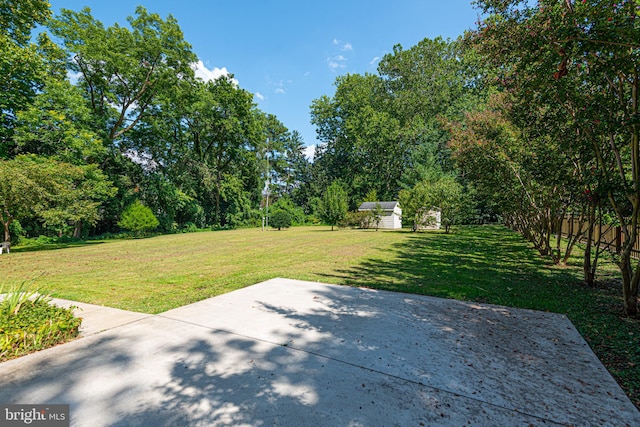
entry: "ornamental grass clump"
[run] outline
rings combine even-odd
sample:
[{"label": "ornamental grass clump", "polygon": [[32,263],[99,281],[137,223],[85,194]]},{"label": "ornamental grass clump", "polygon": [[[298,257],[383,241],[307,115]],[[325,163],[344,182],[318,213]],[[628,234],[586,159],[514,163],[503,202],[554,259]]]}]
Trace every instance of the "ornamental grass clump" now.
[{"label": "ornamental grass clump", "polygon": [[6,295],[0,287],[0,292],[4,297],[0,302],[0,362],[4,361],[57,345],[73,339],[78,335],[81,319],[73,316],[73,308],[66,309],[50,304],[51,298],[34,290],[25,289],[23,284],[17,288],[13,288]]}]

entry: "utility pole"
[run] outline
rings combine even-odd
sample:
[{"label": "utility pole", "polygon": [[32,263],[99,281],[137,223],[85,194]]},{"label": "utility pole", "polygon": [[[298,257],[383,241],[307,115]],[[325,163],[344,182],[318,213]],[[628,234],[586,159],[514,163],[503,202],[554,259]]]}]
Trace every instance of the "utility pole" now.
[{"label": "utility pole", "polygon": [[265,225],[263,229],[268,231],[269,221],[269,204],[270,182],[270,175],[269,152],[269,138],[267,138],[265,151],[266,169],[266,175],[267,173],[266,182],[266,187],[265,191],[266,195],[266,202],[265,209],[266,215],[263,221],[264,225]]}]

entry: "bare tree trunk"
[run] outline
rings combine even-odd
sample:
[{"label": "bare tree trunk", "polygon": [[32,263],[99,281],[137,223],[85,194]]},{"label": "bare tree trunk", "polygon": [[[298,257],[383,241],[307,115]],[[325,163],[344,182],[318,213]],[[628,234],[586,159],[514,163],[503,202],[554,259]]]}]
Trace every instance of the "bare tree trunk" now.
[{"label": "bare tree trunk", "polygon": [[592,255],[592,245],[593,225],[589,223],[589,230],[587,234],[587,240],[584,253],[583,262],[583,273],[584,281],[585,285],[589,286],[593,286],[595,278],[594,277],[591,263]]},{"label": "bare tree trunk", "polygon": [[82,220],[81,222],[80,220],[75,222],[73,237],[79,239],[82,237]]},{"label": "bare tree trunk", "polygon": [[638,297],[638,281],[637,274],[634,274],[631,264],[630,251],[626,250],[622,250],[619,267],[622,274],[623,296],[623,301],[625,313],[630,316],[638,314],[637,295]]},{"label": "bare tree trunk", "polygon": [[14,218],[13,217],[6,208],[3,208],[3,212],[1,213],[0,214],[0,220],[2,220],[4,231],[4,241],[10,241],[10,236],[9,227],[12,222]]},{"label": "bare tree trunk", "polygon": [[[634,120],[631,129],[631,138],[630,142],[632,183],[629,188],[634,191],[627,196],[632,206],[632,212],[630,220],[625,227],[624,217],[619,210],[617,212],[622,224],[626,240],[621,251],[620,268],[623,278],[623,291],[624,307],[626,314],[631,316],[638,314],[638,284],[640,280],[640,264],[637,264],[634,271],[631,262],[631,255],[637,239],[640,213],[640,128]],[[636,66],[631,89],[631,104],[628,111],[629,117],[636,117],[639,113],[639,90],[640,77]],[[621,156],[617,150],[615,153],[619,163]],[[622,174],[625,169],[618,167]],[[611,138],[611,144],[615,147]]]},{"label": "bare tree trunk", "polygon": [[[549,235],[549,246],[553,261],[554,264],[559,264],[561,260],[561,255],[562,229],[562,220],[560,215],[564,216],[564,211],[560,211],[563,212],[558,214],[549,213],[548,221],[549,225],[548,231]],[[552,246],[551,241],[552,237],[555,233],[555,244],[556,245]]]},{"label": "bare tree trunk", "polygon": [[538,240],[537,247],[539,252],[542,256],[546,256],[553,255],[551,245],[550,234],[551,236],[551,225],[549,220],[549,216],[539,215],[537,219],[537,228],[536,232],[538,235],[537,242]]},{"label": "bare tree trunk", "polygon": [[224,225],[221,216],[220,197],[221,199],[221,183],[222,179],[221,174],[218,173],[215,188],[216,188],[215,201],[215,212],[216,220],[221,226]]},{"label": "bare tree trunk", "polygon": [[[561,250],[562,234],[562,229],[564,218],[564,212],[562,216],[556,219],[555,230],[556,236],[555,251],[559,264],[561,261],[564,265],[566,262],[564,258],[561,259],[562,249]],[[569,238],[570,241],[570,235]]]},{"label": "bare tree trunk", "polygon": [[[589,206],[588,223],[588,229],[586,235],[586,244],[584,253],[583,266],[584,283],[589,286],[593,286],[595,282],[595,269],[592,264],[592,248],[594,240],[594,231],[596,219],[596,209],[595,205]],[[602,228],[600,227],[597,241],[599,242],[601,236]],[[596,247],[596,256],[598,251]]]},{"label": "bare tree trunk", "polygon": [[638,232],[638,217],[639,213],[637,200],[632,200],[633,208],[632,218],[629,224],[622,224],[622,229],[625,239],[620,255],[619,267],[622,275],[623,301],[625,313],[630,316],[638,314],[638,306],[637,302],[638,292],[638,284],[640,280],[640,265],[636,265],[635,271],[632,265],[632,261],[631,256]]},{"label": "bare tree trunk", "polygon": [[9,227],[11,220],[7,221],[3,221],[4,231],[4,241],[10,241],[10,236]]},{"label": "bare tree trunk", "polygon": [[583,228],[588,217],[588,215],[584,215],[584,213],[581,213],[578,220],[578,227],[576,231],[574,223],[575,221],[575,213],[572,212],[570,219],[569,230],[567,238],[567,246],[565,250],[564,255],[561,261],[562,265],[566,265],[569,259],[576,244],[583,236],[585,234]]}]

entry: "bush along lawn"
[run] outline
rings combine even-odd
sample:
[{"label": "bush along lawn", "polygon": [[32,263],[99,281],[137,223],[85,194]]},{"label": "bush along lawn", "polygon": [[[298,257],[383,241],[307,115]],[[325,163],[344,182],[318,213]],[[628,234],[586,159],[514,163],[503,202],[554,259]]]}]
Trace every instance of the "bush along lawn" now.
[{"label": "bush along lawn", "polygon": [[8,292],[0,304],[0,362],[18,357],[72,340],[78,335],[81,319],[74,317],[72,310],[58,307],[50,304],[50,298],[34,291],[26,291],[21,287]]}]

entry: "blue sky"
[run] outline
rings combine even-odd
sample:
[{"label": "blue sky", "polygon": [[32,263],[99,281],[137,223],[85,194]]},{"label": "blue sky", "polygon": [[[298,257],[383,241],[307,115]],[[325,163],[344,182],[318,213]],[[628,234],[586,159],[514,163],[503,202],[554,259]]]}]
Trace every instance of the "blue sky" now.
[{"label": "blue sky", "polygon": [[315,129],[310,123],[309,109],[312,100],[324,95],[333,96],[335,77],[348,73],[375,73],[378,60],[399,42],[406,50],[426,37],[456,38],[468,29],[474,28],[479,15],[468,0],[398,0],[392,1],[366,0],[350,1],[236,0],[232,1],[208,0],[50,0],[54,15],[62,8],[78,10],[85,6],[90,7],[94,17],[108,26],[116,22],[126,26],[126,17],[134,13],[136,5],[140,4],[164,17],[171,14],[177,19],[186,39],[192,46],[206,70],[217,73],[225,70],[233,74],[242,88],[254,93],[254,99],[262,111],[275,115],[289,130],[299,130],[307,147],[317,144]]}]

